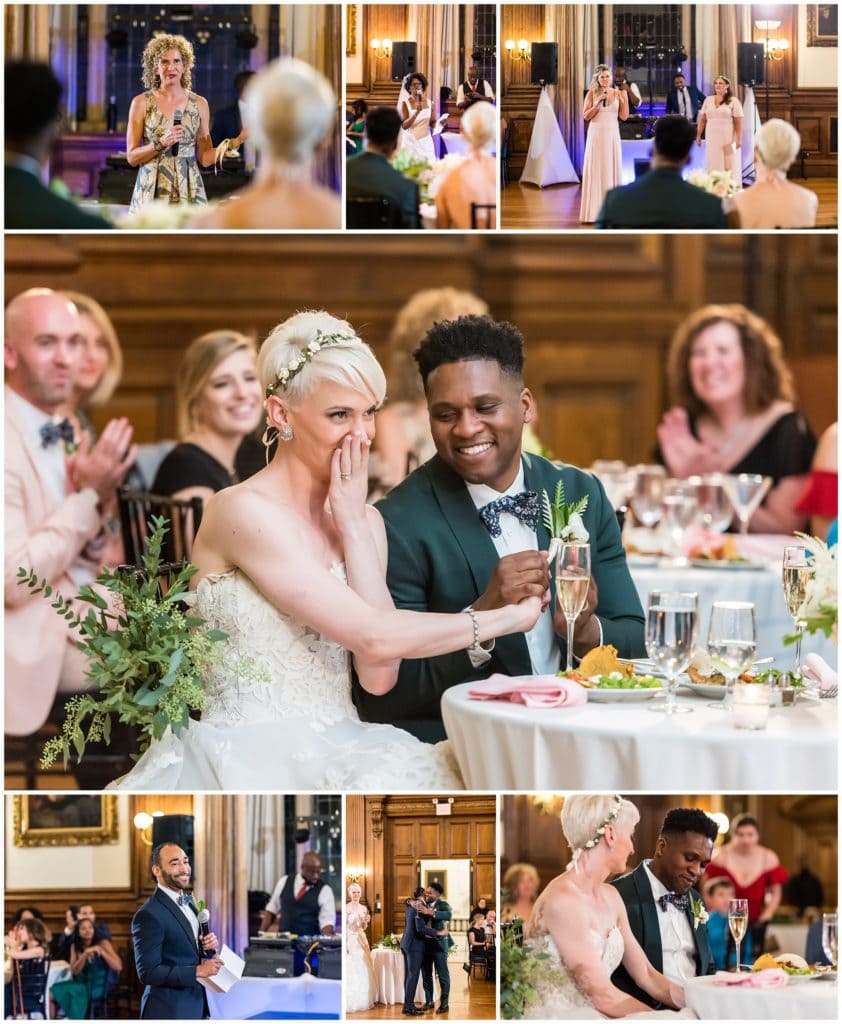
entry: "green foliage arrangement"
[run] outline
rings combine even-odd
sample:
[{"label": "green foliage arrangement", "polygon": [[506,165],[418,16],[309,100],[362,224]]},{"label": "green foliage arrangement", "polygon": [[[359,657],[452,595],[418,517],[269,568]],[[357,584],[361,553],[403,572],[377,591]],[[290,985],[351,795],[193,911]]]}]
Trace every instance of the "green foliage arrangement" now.
[{"label": "green foliage arrangement", "polygon": [[548,969],[548,955],[543,952],[534,952],[522,945],[523,918],[515,918],[510,927],[503,931],[500,946],[500,993],[502,1017],[509,1020],[522,1018],[528,1003],[537,995],[535,983],[539,977],[543,977]]},{"label": "green foliage arrangement", "polygon": [[394,933],[388,933],[382,937],[379,941],[375,943],[375,947],[382,947],[395,950],[400,949],[400,942],[401,936]]}]

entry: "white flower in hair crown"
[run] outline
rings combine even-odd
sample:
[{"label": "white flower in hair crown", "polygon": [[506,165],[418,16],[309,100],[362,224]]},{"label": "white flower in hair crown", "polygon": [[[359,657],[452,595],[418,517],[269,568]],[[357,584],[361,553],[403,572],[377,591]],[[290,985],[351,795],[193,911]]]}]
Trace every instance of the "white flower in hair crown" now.
[{"label": "white flower in hair crown", "polygon": [[354,335],[334,334],[327,334],[321,331],[317,331],[313,340],[304,347],[300,355],[293,359],[287,366],[280,369],[273,384],[268,387],[266,394],[268,399],[279,388],[285,388],[301,370],[321,349],[356,339]]},{"label": "white flower in hair crown", "polygon": [[572,862],[578,871],[578,866],[577,862],[579,858],[585,851],[590,850],[597,846],[605,833],[607,827],[615,822],[619,814],[622,804],[622,799],[619,794],[615,794],[614,799],[614,804],[606,817],[600,824],[592,837],[582,846],[573,851],[573,858]]}]

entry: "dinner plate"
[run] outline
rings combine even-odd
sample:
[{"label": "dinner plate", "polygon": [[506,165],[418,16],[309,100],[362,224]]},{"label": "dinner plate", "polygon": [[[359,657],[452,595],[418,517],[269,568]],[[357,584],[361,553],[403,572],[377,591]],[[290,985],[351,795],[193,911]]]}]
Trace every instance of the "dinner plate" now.
[{"label": "dinner plate", "polygon": [[678,684],[698,696],[716,699],[723,698],[727,689],[724,684],[709,684],[696,683],[685,677]]},{"label": "dinner plate", "polygon": [[767,563],[754,561],[736,561],[705,559],[690,559],[690,565],[697,568],[718,570],[723,571],[757,571],[767,569]]},{"label": "dinner plate", "polygon": [[647,700],[663,692],[664,687],[660,687],[626,689],[622,688],[613,689],[592,687],[586,689],[588,701],[597,702],[631,702]]},{"label": "dinner plate", "polygon": [[659,563],[662,556],[658,554],[653,554],[649,555],[643,554],[628,554],[626,557],[627,565],[631,568],[647,568],[656,567]]}]

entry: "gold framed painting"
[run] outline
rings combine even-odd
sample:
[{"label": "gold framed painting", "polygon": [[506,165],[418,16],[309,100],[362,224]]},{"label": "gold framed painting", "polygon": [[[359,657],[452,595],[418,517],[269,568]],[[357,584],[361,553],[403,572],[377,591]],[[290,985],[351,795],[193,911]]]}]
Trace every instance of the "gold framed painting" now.
[{"label": "gold framed painting", "polygon": [[72,793],[31,793],[13,796],[13,842],[16,847],[94,846],[116,843],[119,838],[116,795],[88,795]]},{"label": "gold framed painting", "polygon": [[357,52],[357,22],[358,4],[347,4],[346,9],[346,56],[354,56]]},{"label": "gold framed painting", "polygon": [[838,43],[838,8],[837,3],[829,4],[807,5],[807,47],[836,47]]},{"label": "gold framed painting", "polygon": [[426,869],[424,873],[424,881],[423,883],[426,889],[434,882],[441,886],[442,890],[442,897],[447,899],[447,869],[437,869]]}]

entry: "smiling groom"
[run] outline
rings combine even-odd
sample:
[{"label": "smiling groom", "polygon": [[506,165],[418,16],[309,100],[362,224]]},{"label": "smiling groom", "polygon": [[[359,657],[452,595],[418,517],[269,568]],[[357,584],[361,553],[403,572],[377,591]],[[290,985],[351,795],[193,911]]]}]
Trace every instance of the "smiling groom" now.
[{"label": "smiling groom", "polygon": [[451,612],[497,608],[529,596],[550,594],[547,606],[533,629],[448,655],[402,662],[396,686],[385,696],[373,696],[354,684],[354,699],[364,721],[392,723],[431,743],[446,738],[440,711],[441,694],[451,686],[500,672],[509,675],[556,673],[566,652],[566,623],[556,604],[546,556],[551,538],[539,511],[543,489],[553,498],[559,480],[567,503],[589,498],[582,520],[591,545],[592,575],[587,601],[575,625],[574,654],[579,657],[601,642],[613,644],[622,657],[644,654],[644,621],[640,602],[628,569],[616,516],[597,478],[572,466],[558,467],[544,458],[521,453],[523,427],[533,419],[534,399],[523,383],[523,338],[514,325],[475,315],[434,325],[415,354],[425,390],[437,454],[377,503],[387,529],[389,549],[387,579],[396,607],[418,611]]}]

